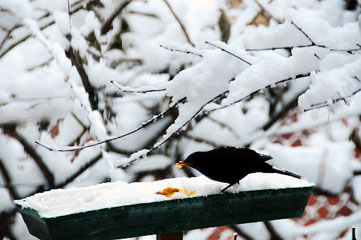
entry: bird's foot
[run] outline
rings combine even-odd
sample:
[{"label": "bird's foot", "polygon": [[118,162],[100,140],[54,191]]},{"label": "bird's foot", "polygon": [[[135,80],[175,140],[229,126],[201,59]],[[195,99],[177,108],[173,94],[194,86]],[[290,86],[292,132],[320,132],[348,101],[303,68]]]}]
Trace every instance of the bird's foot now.
[{"label": "bird's foot", "polygon": [[220,191],[223,193],[227,193],[225,191],[229,188],[235,184],[233,183],[229,185]]}]

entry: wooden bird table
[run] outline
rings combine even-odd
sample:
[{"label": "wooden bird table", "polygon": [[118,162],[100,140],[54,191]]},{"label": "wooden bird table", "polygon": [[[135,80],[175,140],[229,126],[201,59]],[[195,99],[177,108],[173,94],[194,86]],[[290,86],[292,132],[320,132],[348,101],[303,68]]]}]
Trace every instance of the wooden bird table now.
[{"label": "wooden bird table", "polygon": [[171,239],[175,240],[182,239],[182,232],[193,229],[245,223],[278,219],[301,217],[313,187],[313,185],[303,187],[238,192],[236,193],[223,193],[204,196],[175,199],[107,208],[76,213],[54,217],[43,217],[34,209],[30,208],[16,202],[19,210],[31,234],[41,239],[53,240],[78,239],[104,239],[125,238],[156,234],[158,240],[166,240]]}]

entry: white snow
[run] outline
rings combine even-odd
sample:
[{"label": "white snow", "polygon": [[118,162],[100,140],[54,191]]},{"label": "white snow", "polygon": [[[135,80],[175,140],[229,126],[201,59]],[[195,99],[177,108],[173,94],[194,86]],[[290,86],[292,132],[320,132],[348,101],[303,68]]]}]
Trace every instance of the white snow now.
[{"label": "white snow", "polygon": [[287,169],[298,174],[312,182],[316,183],[317,186],[334,193],[338,193],[342,191],[345,185],[352,175],[352,161],[350,161],[352,153],[353,147],[349,142],[338,142],[337,144],[329,143],[319,144],[323,141],[318,138],[319,147],[299,147],[295,148],[276,144],[270,144],[266,146],[269,154],[275,158],[271,160],[271,163],[281,168]]},{"label": "white snow", "polygon": [[[1,127],[10,122],[18,124],[16,130],[35,150],[54,175],[55,184],[62,183],[102,151],[102,158],[65,187],[89,186],[110,179],[114,181],[132,181],[147,171],[160,170],[171,167],[176,157],[184,158],[193,151],[208,150],[224,145],[241,146],[246,144],[274,157],[274,165],[298,173],[321,188],[337,194],[350,185],[357,202],[361,203],[361,177],[352,177],[352,171],[361,169],[360,161],[354,157],[355,147],[349,138],[353,130],[360,127],[361,92],[351,95],[361,88],[361,53],[357,44],[361,44],[361,18],[359,10],[347,11],[343,9],[344,0],[275,0],[271,1],[259,0],[228,1],[204,0],[168,1],[186,29],[194,47],[187,40],[181,27],[162,0],[144,1],[133,1],[114,19],[111,30],[105,35],[100,35],[100,27],[121,2],[112,0],[101,0],[105,7],[85,8],[68,16],[67,1],[29,0],[0,1],[0,156],[19,196],[25,197],[47,182],[38,166],[17,140],[3,133]],[[133,130],[183,97],[188,101],[178,107],[179,114],[172,114],[127,137],[109,143],[118,150],[106,152],[104,147],[89,148],[78,153],[64,153],[50,152],[35,145],[34,140],[59,149],[72,144],[82,145],[120,135]],[[290,78],[290,82],[279,84],[288,87],[275,107],[278,112],[284,104],[302,93],[298,100],[299,108],[289,114],[296,115],[297,121],[291,122],[289,117],[275,123],[267,132],[261,128],[271,119],[270,110],[271,102],[276,99],[269,95],[278,80]],[[65,53],[69,46],[80,53],[86,73],[99,98],[99,111],[92,111],[87,94],[77,71]],[[299,233],[314,234],[311,240],[335,238],[341,229],[332,232],[318,224],[312,231],[303,230],[285,237],[304,239]],[[220,42],[220,27],[218,23],[221,11],[225,12],[232,27],[228,43]],[[263,92],[227,108],[214,112],[199,121],[188,121],[193,116],[229,104],[258,90]],[[19,214],[12,229],[15,238],[31,239]],[[251,49],[312,44],[305,34],[316,44],[325,45],[272,51],[245,51]],[[243,228],[246,232],[261,239],[268,239],[268,231],[254,224]],[[155,154],[149,154],[147,149],[157,146],[185,125],[185,133],[165,144]],[[10,210],[14,207],[7,192],[1,190],[0,208]],[[111,79],[124,90],[135,91],[162,89],[167,90],[146,94],[136,94],[123,92],[110,83]],[[249,65],[204,42],[214,43],[249,61]],[[283,146],[273,144],[274,138],[283,138],[282,134],[295,134]],[[225,91],[230,91],[222,102],[207,103],[214,97]],[[87,5],[89,1],[70,0],[71,9]],[[203,57],[163,49],[160,45],[167,47],[197,53]],[[50,120],[49,128],[41,132],[37,123],[41,120]],[[267,18],[266,25],[255,25],[250,22],[263,15]],[[330,103],[330,107],[304,112],[319,103]],[[179,178],[186,175],[181,169],[172,169],[169,174]],[[116,167],[143,156],[126,170]],[[199,230],[185,239],[207,238]],[[302,139],[302,147],[288,147],[296,139]],[[343,218],[341,227],[359,226]],[[99,47],[87,38],[93,31]],[[155,176],[145,175],[140,181],[153,181]],[[111,43],[121,41],[122,49],[111,47]],[[310,77],[294,79],[295,75],[309,73]],[[180,192],[169,198],[157,194],[166,200],[183,196]],[[54,135],[50,132],[57,125],[60,133]],[[263,184],[251,177],[257,187]],[[356,49],[352,54],[341,50]],[[292,227],[286,226],[283,230],[291,232]],[[70,43],[65,35],[69,33],[72,37]],[[239,191],[236,185],[228,191]],[[291,22],[302,28],[304,35]],[[119,33],[127,24],[129,29]],[[249,187],[247,182],[243,182],[244,189]],[[350,232],[342,239],[350,239]],[[337,99],[343,99],[336,104],[332,103]],[[270,91],[262,90],[271,85]],[[114,115],[107,119],[109,113]]]},{"label": "white snow", "polygon": [[[113,207],[175,199],[181,199],[189,197],[196,197],[219,194],[221,190],[229,184],[213,181],[203,176],[191,178],[177,178],[151,182],[128,183],[124,182],[116,182],[100,184],[88,187],[50,190],[46,192],[33,195],[24,199],[15,201],[15,203],[25,207],[34,209],[43,217],[47,218]],[[252,173],[241,180],[239,185],[234,186],[228,191],[234,193],[242,191],[247,191],[271,189],[298,188],[314,186],[313,184],[306,181],[283,175],[278,174],[256,173]],[[157,193],[166,188],[180,188],[180,191],[169,197]]]}]

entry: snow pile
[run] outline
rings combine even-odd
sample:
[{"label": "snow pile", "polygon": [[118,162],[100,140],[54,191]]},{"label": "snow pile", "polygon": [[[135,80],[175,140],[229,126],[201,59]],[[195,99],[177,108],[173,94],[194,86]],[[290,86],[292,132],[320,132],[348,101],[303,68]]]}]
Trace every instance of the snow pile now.
[{"label": "snow pile", "polygon": [[[175,178],[152,182],[139,182],[129,184],[125,182],[119,182],[105,183],[87,187],[51,190],[43,193],[36,194],[32,196],[15,202],[25,208],[31,208],[36,210],[43,217],[54,217],[89,211],[121,206],[136,204],[187,198],[188,197],[196,197],[219,194],[222,189],[227,186],[227,183],[216,182],[203,176],[191,178]],[[236,193],[242,191],[247,191],[271,189],[298,188],[314,186],[311,183],[291,177],[285,175],[264,173],[250,174],[240,181],[240,184],[232,187],[228,192]],[[166,195],[160,193],[168,188],[179,189],[174,194]]]}]

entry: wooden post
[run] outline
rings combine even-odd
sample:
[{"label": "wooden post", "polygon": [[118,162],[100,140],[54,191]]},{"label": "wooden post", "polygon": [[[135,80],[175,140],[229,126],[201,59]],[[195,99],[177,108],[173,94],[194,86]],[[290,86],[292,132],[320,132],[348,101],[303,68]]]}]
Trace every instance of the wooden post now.
[{"label": "wooden post", "polygon": [[177,232],[173,233],[159,234],[157,234],[157,238],[155,239],[160,240],[183,240],[183,232]]}]

